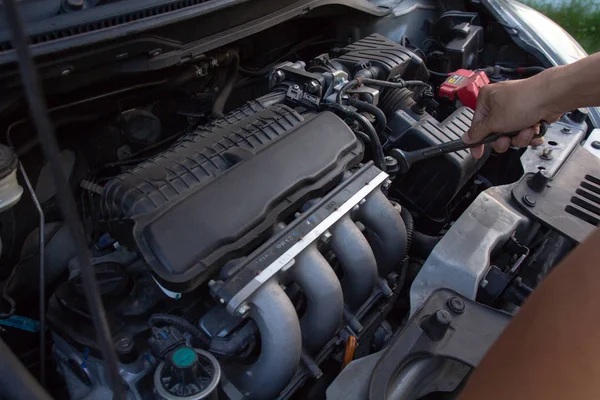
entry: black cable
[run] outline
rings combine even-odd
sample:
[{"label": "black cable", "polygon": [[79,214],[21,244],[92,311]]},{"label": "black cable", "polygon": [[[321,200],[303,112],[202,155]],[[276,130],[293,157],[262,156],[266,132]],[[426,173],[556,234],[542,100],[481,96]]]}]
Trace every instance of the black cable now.
[{"label": "black cable", "polygon": [[238,75],[240,64],[239,53],[235,50],[231,49],[228,50],[228,54],[231,58],[227,72],[227,80],[222,89],[217,96],[213,105],[212,114],[213,117],[222,117],[225,105],[232,91]]},{"label": "black cable", "polygon": [[342,41],[335,39],[327,39],[319,41],[313,41],[319,38],[311,38],[301,42],[296,45],[291,47],[287,52],[279,57],[274,61],[258,69],[251,69],[240,66],[239,72],[244,75],[252,77],[258,77],[262,78],[276,66],[280,62],[299,51],[309,47],[326,44],[333,43],[339,43]]},{"label": "black cable", "polygon": [[385,115],[381,109],[369,103],[355,99],[351,98],[348,100],[348,104],[356,108],[361,112],[366,112],[371,114],[375,117],[376,121],[376,129],[379,134],[383,134],[387,125],[387,119]]},{"label": "black cable", "polygon": [[427,71],[432,75],[441,77],[445,77],[444,78],[449,76],[449,73],[446,73],[430,70]]},{"label": "black cable", "polygon": [[413,228],[415,227],[414,218],[410,212],[406,207],[401,207],[401,216],[405,224],[407,233],[407,237],[406,256],[408,256],[411,246],[415,229]]},{"label": "black cable", "polygon": [[385,162],[385,158],[382,145],[378,135],[373,126],[367,118],[360,114],[351,110],[346,107],[336,103],[328,103],[321,106],[326,109],[328,108],[338,112],[351,119],[355,120],[362,127],[363,131],[370,139],[373,152],[373,158],[376,166],[385,172],[387,170]]},{"label": "black cable", "polygon": [[389,88],[400,89],[410,87],[430,87],[430,85],[426,82],[418,80],[410,80],[406,81],[402,80],[395,81],[387,81],[375,79],[367,78],[358,78],[350,81],[343,85],[339,91],[336,97],[336,102],[343,105],[342,100],[346,92],[356,87],[363,85],[372,85]]},{"label": "black cable", "polygon": [[341,104],[339,105],[343,104],[342,101],[343,97],[346,93],[349,90],[359,86],[360,84],[361,83],[357,80],[355,79],[348,82],[342,86],[337,94],[336,99],[336,103]]},{"label": "black cable", "polygon": [[45,264],[45,215],[22,163],[19,162],[19,170],[25,182],[39,217],[39,268],[40,272],[39,289],[40,335],[40,381],[42,386],[46,387],[46,372],[45,368],[46,354],[46,322],[45,318],[46,310],[46,293]]},{"label": "black cable", "polygon": [[369,84],[383,87],[400,89],[412,86],[415,87],[429,87],[430,85],[426,82],[418,80],[406,80],[408,81],[401,80],[394,82],[375,79],[367,78],[361,78],[360,80],[362,84]]},{"label": "black cable", "polygon": [[175,326],[191,334],[193,338],[197,340],[198,344],[204,349],[208,349],[210,346],[210,340],[202,331],[197,328],[191,323],[185,319],[181,317],[173,315],[165,314],[154,314],[150,316],[148,322],[149,326],[153,327],[159,324],[170,325]]},{"label": "black cable", "polygon": [[109,384],[113,392],[113,399],[125,400],[125,396],[118,368],[118,364],[108,323],[96,280],[95,272],[91,262],[91,255],[86,243],[82,224],[77,214],[77,207],[59,157],[59,149],[54,130],[49,118],[37,71],[34,65],[23,26],[22,18],[14,0],[4,0],[6,17],[10,29],[12,43],[16,52],[23,86],[33,120],[38,132],[38,137],[46,159],[51,169],[55,184],[57,188],[57,198],[61,210],[76,246],[76,258],[80,265],[84,288],[96,333],[96,339],[102,351],[107,370]]}]

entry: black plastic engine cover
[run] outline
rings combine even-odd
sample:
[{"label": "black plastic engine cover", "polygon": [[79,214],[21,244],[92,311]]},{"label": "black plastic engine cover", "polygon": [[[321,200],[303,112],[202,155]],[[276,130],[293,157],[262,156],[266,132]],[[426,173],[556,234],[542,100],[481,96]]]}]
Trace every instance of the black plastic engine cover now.
[{"label": "black plastic engine cover", "polygon": [[[478,160],[471,156],[468,150],[462,150],[416,163],[407,174],[399,176],[394,182],[395,195],[401,197],[423,216],[427,216],[434,226],[445,218],[448,205],[488,157],[489,151]],[[392,146],[406,151],[410,151],[459,139],[470,128],[474,112],[466,107],[461,107],[441,123],[428,114],[424,115],[420,121],[415,121],[409,114],[399,109],[389,126],[413,126],[404,132],[394,132],[390,138]],[[420,227],[427,231],[427,227]]]},{"label": "black plastic engine cover", "polygon": [[[220,267],[230,260],[244,255],[266,239],[271,227],[277,222],[290,216],[309,198],[323,195],[341,180],[343,173],[362,159],[363,146],[346,124],[331,112],[305,115],[306,120],[287,133],[283,131],[275,141],[274,134],[264,137],[267,126],[254,116],[247,118],[264,138],[261,146],[242,146],[243,141],[221,153],[219,157],[236,165],[211,170],[193,182],[188,175],[188,186],[174,194],[172,186],[184,178],[177,175],[156,188],[145,170],[152,165],[138,167],[108,184],[103,193],[104,206],[107,214],[121,216],[109,226],[121,225],[116,231],[122,231],[123,224],[133,225],[131,229],[133,242],[145,259],[162,285],[174,291],[188,291],[203,283]],[[180,146],[168,150],[170,163],[161,164],[166,171],[176,171],[186,159],[204,151],[200,140],[187,145]],[[288,107],[277,105],[277,112],[288,112],[287,118],[278,122],[290,124],[290,119],[301,117]],[[213,171],[218,171],[220,176],[215,178]]]},{"label": "black plastic engine cover", "polygon": [[372,34],[345,47],[340,49],[334,49],[331,53],[332,60],[343,65],[347,71],[353,76],[356,71],[363,68],[366,65],[377,65],[384,70],[387,75],[381,78],[386,78],[398,75],[402,75],[403,79],[412,79],[427,80],[429,77],[429,73],[423,61],[409,49],[379,34]]}]

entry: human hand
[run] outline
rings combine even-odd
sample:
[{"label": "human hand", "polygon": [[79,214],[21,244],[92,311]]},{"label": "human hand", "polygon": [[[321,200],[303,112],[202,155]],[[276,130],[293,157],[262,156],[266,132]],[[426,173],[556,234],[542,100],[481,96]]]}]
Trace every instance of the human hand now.
[{"label": "human hand", "polygon": [[[549,110],[543,105],[541,83],[538,75],[528,79],[508,81],[485,86],[481,90],[478,96],[476,109],[473,121],[470,129],[462,138],[465,143],[472,143],[480,141],[492,133],[505,133],[520,131],[516,137],[501,137],[491,145],[498,152],[503,153],[511,146],[525,147],[529,145],[537,146],[543,144],[543,138],[534,138],[539,132],[539,123],[542,119],[552,123],[559,119],[562,113]],[[484,153],[484,145],[472,147],[471,152],[475,158],[480,158]]]}]

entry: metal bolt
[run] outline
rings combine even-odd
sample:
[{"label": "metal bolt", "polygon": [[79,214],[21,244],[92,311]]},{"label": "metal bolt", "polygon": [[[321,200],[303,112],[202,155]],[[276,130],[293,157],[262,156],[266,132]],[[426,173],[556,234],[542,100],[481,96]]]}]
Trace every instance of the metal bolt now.
[{"label": "metal bolt", "polygon": [[156,49],[152,50],[148,53],[150,57],[154,57],[158,56],[162,53],[162,49]]},{"label": "metal bolt", "polygon": [[321,87],[320,83],[314,79],[307,84],[307,88],[308,92],[314,94],[318,93]]},{"label": "metal bolt", "polygon": [[218,301],[222,304],[226,303],[225,302],[223,298],[222,298]]},{"label": "metal bolt", "polygon": [[84,0],[66,0],[66,4],[71,8],[82,8],[84,4]]},{"label": "metal bolt", "polygon": [[202,64],[201,66],[197,66],[196,69],[196,75],[200,77],[202,77],[208,75],[208,65],[206,64]]},{"label": "metal bolt", "polygon": [[61,76],[67,76],[71,74],[73,70],[73,69],[69,67],[64,69],[60,72]]},{"label": "metal bolt", "polygon": [[299,90],[299,86],[296,84],[295,84],[291,87],[295,90]]},{"label": "metal bolt", "polygon": [[441,325],[442,326],[446,326],[450,325],[452,320],[452,316],[445,310],[437,310],[435,314],[435,321]]},{"label": "metal bolt", "polygon": [[393,157],[389,156],[385,156],[385,161],[386,165],[388,165],[392,164],[396,161]]},{"label": "metal bolt", "polygon": [[529,195],[524,195],[522,199],[522,200],[527,206],[531,207],[535,207],[536,203],[536,200],[532,197]]},{"label": "metal bolt", "polygon": [[562,133],[567,134],[571,133],[571,128],[567,126],[566,126],[561,129],[561,131]]},{"label": "metal bolt", "polygon": [[384,181],[383,185],[382,185],[384,189],[388,189],[391,186],[392,182],[391,180],[387,179],[388,180]]},{"label": "metal bolt", "polygon": [[458,297],[453,297],[448,300],[448,307],[454,312],[460,314],[464,312],[465,308],[465,304],[463,300]]},{"label": "metal bolt", "polygon": [[238,309],[237,312],[240,316],[244,316],[245,315],[249,312],[250,308],[247,303],[243,303]]},{"label": "metal bolt", "polygon": [[541,153],[540,158],[547,160],[549,160],[552,158],[552,154],[553,150],[550,148],[547,147],[542,150],[542,155]]},{"label": "metal bolt", "polygon": [[282,82],[285,78],[285,74],[284,72],[280,70],[276,70],[273,74],[273,79],[275,83],[279,83]]},{"label": "metal bolt", "polygon": [[481,283],[480,286],[481,288],[485,288],[489,283],[489,281],[488,280],[484,278]]},{"label": "metal bolt", "polygon": [[593,141],[591,144],[591,146],[595,149],[600,149],[600,141]]},{"label": "metal bolt", "polygon": [[360,200],[358,204],[361,206],[366,203],[366,199],[362,198],[364,199]]},{"label": "metal bolt", "polygon": [[329,232],[328,230],[324,232],[322,236],[322,240],[324,243],[328,243],[331,239],[332,235],[330,231]]},{"label": "metal bolt", "polygon": [[115,347],[118,353],[119,352],[126,352],[130,351],[133,347],[133,342],[131,338],[127,336],[125,336],[116,340]]}]

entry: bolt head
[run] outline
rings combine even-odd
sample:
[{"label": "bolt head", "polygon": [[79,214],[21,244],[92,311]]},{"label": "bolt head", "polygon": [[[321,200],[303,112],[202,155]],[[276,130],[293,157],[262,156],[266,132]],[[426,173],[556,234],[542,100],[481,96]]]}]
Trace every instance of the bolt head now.
[{"label": "bolt head", "polygon": [[331,232],[329,231],[325,231],[322,236],[322,240],[326,243],[329,242],[332,236]]},{"label": "bolt head", "polygon": [[273,78],[276,84],[282,82],[285,78],[285,74],[284,72],[280,70],[276,70],[273,74]]},{"label": "bolt head", "polygon": [[237,312],[240,316],[244,316],[245,315],[250,311],[250,307],[245,303],[244,303],[238,308]]},{"label": "bolt head", "polygon": [[545,159],[543,160],[548,160],[552,159],[552,155],[553,149],[548,147],[547,147],[542,150],[542,154],[540,154],[540,158]]},{"label": "bolt head", "polygon": [[314,94],[318,93],[321,87],[321,86],[318,81],[314,80],[313,80],[309,82],[307,86],[307,89],[309,93]]},{"label": "bolt head", "polygon": [[480,286],[481,288],[485,288],[489,283],[489,281],[488,280],[484,278],[481,283]]},{"label": "bolt head", "polygon": [[292,86],[294,90],[299,90],[299,85],[295,84]]},{"label": "bolt head", "polygon": [[155,57],[160,55],[162,52],[162,50],[160,49],[154,49],[149,52],[149,56],[151,57]]},{"label": "bolt head", "polygon": [[567,126],[566,126],[561,129],[561,132],[566,134],[571,133],[571,128]]},{"label": "bolt head", "polygon": [[525,204],[530,207],[535,207],[536,203],[536,201],[532,196],[528,195],[524,195],[522,199],[524,203]]},{"label": "bolt head", "polygon": [[443,326],[447,326],[451,324],[452,318],[451,314],[448,311],[444,310],[437,310],[435,314],[435,321],[439,324]]},{"label": "bolt head", "polygon": [[463,313],[465,309],[465,305],[464,301],[460,298],[455,296],[455,297],[450,298],[448,301],[448,305],[451,310],[456,313],[459,314]]},{"label": "bolt head", "polygon": [[84,0],[67,0],[66,2],[68,6],[69,6],[72,8],[79,8],[83,7],[84,3]]}]

